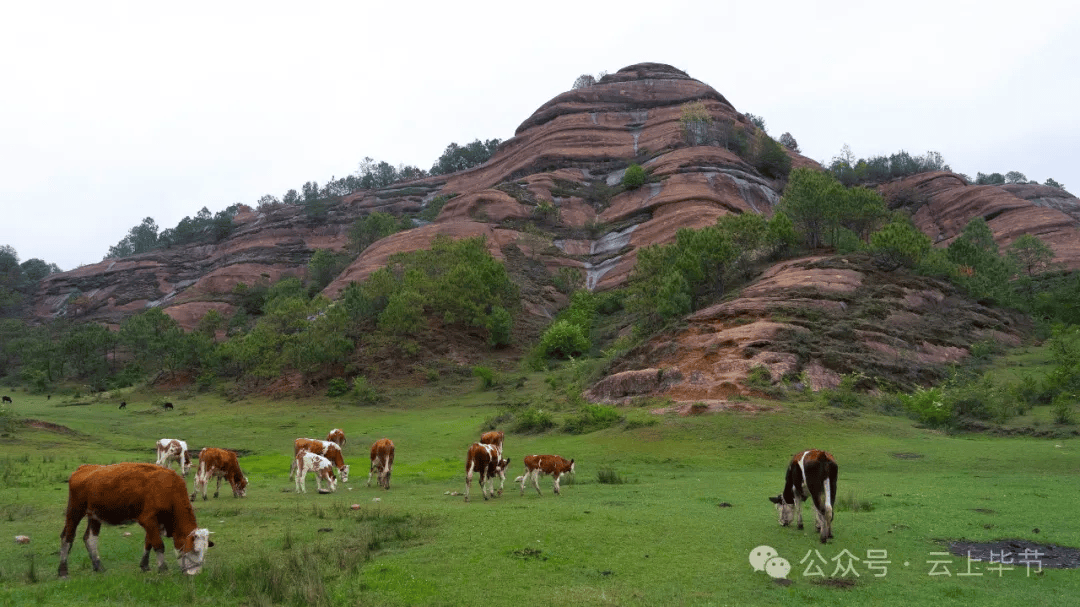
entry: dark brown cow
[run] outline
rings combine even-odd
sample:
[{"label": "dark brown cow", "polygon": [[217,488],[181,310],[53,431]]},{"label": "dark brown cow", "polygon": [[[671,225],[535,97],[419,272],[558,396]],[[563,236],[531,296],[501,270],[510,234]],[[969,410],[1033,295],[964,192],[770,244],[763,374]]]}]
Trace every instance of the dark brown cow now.
[{"label": "dark brown cow", "polygon": [[2,397],[2,402],[7,403],[13,403],[12,399],[9,396],[5,395],[3,396]]},{"label": "dark brown cow", "polygon": [[795,454],[788,465],[783,491],[780,495],[769,498],[777,507],[779,523],[783,526],[789,525],[793,518],[793,508],[797,518],[797,529],[803,529],[802,504],[808,491],[812,497],[816,518],[815,527],[819,531],[821,543],[826,543],[827,539],[833,537],[831,528],[837,489],[838,467],[834,457],[825,451],[811,449]]},{"label": "dark brown cow", "polygon": [[334,442],[308,438],[298,438],[294,440],[294,458],[291,466],[290,473],[290,479],[294,479],[297,468],[297,464],[295,457],[301,450],[306,450],[323,456],[330,460],[337,469],[340,476],[340,482],[348,482],[349,465],[345,465],[340,446]]},{"label": "dark brown cow", "polygon": [[207,484],[212,477],[217,477],[217,483],[214,495],[215,499],[219,496],[221,479],[225,478],[229,483],[235,497],[244,497],[246,493],[247,480],[238,464],[236,453],[230,450],[208,447],[200,450],[198,471],[195,476],[191,501],[195,500],[201,486],[203,500],[207,500]]},{"label": "dark brown cow", "polygon": [[529,455],[524,458],[525,470],[523,475],[515,478],[515,482],[520,482],[521,490],[523,496],[526,483],[531,476],[538,495],[542,495],[539,485],[539,476],[549,474],[553,476],[553,488],[556,495],[560,494],[559,480],[562,474],[573,474],[575,470],[575,463],[573,459],[568,461],[560,456],[556,455]]},{"label": "dark brown cow", "polygon": [[395,447],[392,441],[387,438],[381,438],[371,445],[370,455],[371,465],[367,485],[369,488],[372,475],[378,473],[377,484],[387,490],[390,488],[390,480],[395,451]]},{"label": "dark brown cow", "polygon": [[61,533],[60,561],[58,573],[61,578],[68,577],[67,561],[77,528],[84,516],[88,518],[84,539],[94,570],[99,572],[103,570],[98,551],[98,538],[102,523],[113,525],[137,521],[145,530],[145,551],[139,566],[145,571],[149,569],[149,555],[152,548],[157,553],[158,569],[165,572],[163,532],[174,541],[181,569],[191,575],[198,573],[202,566],[207,548],[214,545],[209,539],[209,530],[198,528],[194,511],[186,493],[186,483],[176,472],[149,463],[120,463],[106,466],[88,464],[79,467],[69,478],[69,493],[65,526]]},{"label": "dark brown cow", "polygon": [[493,478],[501,472],[504,473],[509,464],[509,460],[500,458],[498,450],[494,445],[478,443],[473,443],[468,450],[466,466],[466,484],[465,501],[468,503],[472,477],[474,472],[479,472],[480,476],[479,482],[485,500],[489,499],[489,493],[493,493]]},{"label": "dark brown cow", "polygon": [[[498,456],[501,460],[503,454],[504,432],[494,430],[482,434],[480,441],[481,444],[487,444],[494,445],[498,451]],[[501,497],[505,485],[506,469],[502,467],[498,472],[500,479],[500,486],[497,495]]]},{"label": "dark brown cow", "polygon": [[346,444],[346,437],[343,431],[339,428],[335,428],[328,433],[326,441],[337,443],[343,450]]},{"label": "dark brown cow", "polygon": [[126,401],[121,401],[120,405],[119,405],[118,409],[125,409],[127,405]]},{"label": "dark brown cow", "polygon": [[163,405],[163,409],[167,410],[171,410],[175,408],[171,402],[165,402]]}]

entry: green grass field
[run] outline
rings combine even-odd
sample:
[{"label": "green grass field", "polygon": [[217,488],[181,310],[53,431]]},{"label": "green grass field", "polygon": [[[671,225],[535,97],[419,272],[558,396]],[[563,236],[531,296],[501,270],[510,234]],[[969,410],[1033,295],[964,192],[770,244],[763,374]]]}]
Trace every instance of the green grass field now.
[{"label": "green grass field", "polygon": [[[966,558],[933,556],[951,540],[1025,539],[1047,544],[1080,547],[1080,529],[1071,508],[1080,474],[1080,443],[1075,439],[998,438],[980,435],[951,435],[914,427],[908,419],[787,402],[774,412],[659,417],[659,423],[629,430],[619,427],[576,436],[555,431],[533,436],[507,435],[504,455],[512,459],[508,481],[521,473],[523,455],[555,452],[577,461],[577,476],[562,482],[563,496],[552,495],[550,476],[541,480],[542,497],[529,488],[523,497],[509,481],[504,495],[485,503],[475,480],[470,504],[446,492],[464,492],[464,453],[496,410],[496,392],[477,392],[472,383],[449,388],[399,389],[383,407],[340,406],[329,399],[223,401],[214,396],[174,397],[175,412],[150,407],[153,395],[130,393],[100,399],[14,395],[17,416],[57,424],[71,431],[23,426],[0,442],[0,598],[3,604],[408,605],[950,605],[1058,604],[1080,595],[1080,571],[1056,569],[991,571],[987,563],[972,562],[969,577]],[[169,548],[169,573],[141,573],[143,530],[136,525],[103,528],[100,544],[105,573],[92,573],[80,530],[70,559],[71,579],[57,580],[59,533],[63,525],[68,476],[80,463],[153,462],[156,439],[183,438],[193,450],[208,446],[237,449],[250,482],[246,499],[234,499],[226,485],[219,498],[194,503],[200,525],[215,532],[203,574],[190,578],[179,573]],[[779,527],[768,496],[779,493],[790,454],[809,447],[831,450],[841,467],[833,542],[821,546],[814,531],[812,507],[805,508],[806,530]],[[323,437],[334,426],[346,430],[351,479],[331,495],[296,492],[287,476],[294,437]],[[366,487],[369,444],[384,436],[395,440],[396,459],[390,492]],[[749,553],[760,545],[772,546],[792,566],[785,584],[752,567]],[[948,560],[949,575],[929,575],[936,560]],[[541,391],[543,382],[535,376],[521,390]],[[650,417],[644,409],[625,410],[632,420]],[[15,535],[31,536],[30,544],[14,544]],[[867,565],[867,553],[888,564]],[[116,410],[121,397],[129,402],[127,411]]]}]

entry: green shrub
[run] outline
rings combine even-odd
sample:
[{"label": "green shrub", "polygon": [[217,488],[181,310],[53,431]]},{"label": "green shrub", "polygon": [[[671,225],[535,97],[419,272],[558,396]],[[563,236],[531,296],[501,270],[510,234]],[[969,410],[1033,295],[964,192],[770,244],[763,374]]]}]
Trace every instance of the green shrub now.
[{"label": "green shrub", "polygon": [[514,421],[511,430],[516,433],[523,434],[533,434],[543,432],[555,426],[556,424],[551,414],[535,407],[529,407],[515,414]]},{"label": "green shrub", "polygon": [[488,390],[496,384],[496,380],[494,371],[488,367],[482,366],[475,366],[472,370],[474,375],[480,379],[480,386],[481,390]]},{"label": "green shrub", "polygon": [[623,484],[626,482],[614,468],[602,468],[597,471],[597,481],[601,484]]},{"label": "green shrub", "polygon": [[379,392],[368,381],[365,376],[357,376],[354,380],[351,396],[356,403],[362,405],[373,405],[378,403],[382,398]]},{"label": "green shrub", "polygon": [[1061,393],[1054,398],[1052,405],[1055,423],[1060,424],[1072,424],[1074,420],[1073,404],[1077,398],[1075,394]]},{"label": "green shrub", "polygon": [[772,375],[770,370],[765,365],[757,365],[750,370],[746,377],[745,382],[746,386],[755,389],[764,391],[772,388]]},{"label": "green shrub", "polygon": [[565,320],[559,320],[552,324],[543,335],[540,341],[539,348],[542,354],[551,357],[565,358],[578,355],[591,349],[591,343],[584,334],[582,327]]},{"label": "green shrub", "polygon": [[582,407],[578,414],[567,419],[564,424],[564,430],[571,434],[584,434],[610,427],[622,421],[623,417],[616,408],[608,405],[599,405],[587,404]]},{"label": "green shrub", "polygon": [[349,388],[347,381],[343,378],[333,378],[329,381],[326,395],[329,397],[336,397],[348,394]]},{"label": "green shrub", "polygon": [[645,171],[639,164],[631,164],[625,171],[622,180],[622,185],[628,189],[636,189],[640,187],[646,182],[647,176]]},{"label": "green shrub", "polygon": [[946,406],[942,389],[935,387],[930,389],[919,388],[913,393],[909,395],[899,395],[905,409],[915,416],[918,421],[933,427],[940,427],[949,425],[952,420],[952,409]]}]

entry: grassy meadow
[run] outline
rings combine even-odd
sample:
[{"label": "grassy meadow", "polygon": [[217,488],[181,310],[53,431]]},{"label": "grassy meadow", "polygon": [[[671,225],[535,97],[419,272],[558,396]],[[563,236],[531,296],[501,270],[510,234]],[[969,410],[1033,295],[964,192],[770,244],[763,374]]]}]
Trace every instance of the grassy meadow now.
[{"label": "grassy meadow", "polygon": [[[1025,539],[1047,544],[1080,547],[1080,528],[1071,507],[1080,475],[1080,442],[1075,439],[954,435],[915,427],[910,420],[861,410],[827,409],[813,402],[782,402],[774,412],[654,416],[645,408],[621,407],[630,423],[579,436],[553,431],[537,435],[507,434],[504,455],[512,460],[505,494],[485,502],[474,479],[471,503],[447,492],[464,492],[464,455],[502,399],[547,389],[541,376],[530,376],[524,387],[482,392],[471,383],[391,390],[382,406],[358,407],[326,399],[252,399],[231,403],[212,395],[169,395],[177,409],[167,412],[150,404],[160,395],[130,392],[91,397],[12,395],[18,417],[49,422],[65,429],[22,426],[0,440],[0,599],[4,605],[166,604],[229,605],[772,605],[1054,604],[1080,595],[1080,571],[1056,569],[990,571],[987,563],[971,562],[970,577],[966,558],[938,556],[949,540]],[[68,476],[80,463],[152,462],[157,438],[184,438],[192,449],[213,446],[236,449],[250,482],[246,499],[234,499],[226,484],[220,497],[194,503],[199,524],[215,533],[203,573],[190,578],[179,573],[167,542],[169,573],[139,571],[144,534],[139,526],[103,527],[99,546],[106,572],[94,574],[79,531],[69,560],[70,580],[57,580],[59,533],[63,526]],[[790,454],[809,447],[831,450],[841,467],[833,541],[821,546],[813,529],[813,509],[804,508],[805,531],[780,527],[767,497],[779,493]],[[297,494],[287,476],[294,437],[324,437],[333,426],[345,429],[351,478],[332,495],[318,495],[309,477],[307,494]],[[562,497],[552,495],[550,477],[541,478],[542,497],[529,487],[523,497],[511,482],[529,453],[556,453],[577,460],[577,476],[562,481]],[[366,487],[369,445],[383,436],[396,442],[396,459],[390,491]],[[750,566],[751,550],[769,545],[792,566],[784,582]],[[928,575],[941,559],[952,575]],[[1049,416],[1038,407],[1029,414],[1034,423]],[[888,564],[867,566],[867,552]],[[31,536],[30,544],[14,544],[15,535]]]}]

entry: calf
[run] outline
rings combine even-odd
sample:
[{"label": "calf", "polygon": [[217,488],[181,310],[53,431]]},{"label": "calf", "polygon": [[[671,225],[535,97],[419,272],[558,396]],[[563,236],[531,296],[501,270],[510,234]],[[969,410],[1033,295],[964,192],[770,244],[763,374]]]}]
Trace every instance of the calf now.
[{"label": "calf", "polygon": [[7,403],[13,403],[12,399],[9,396],[5,395],[3,396],[2,397],[2,402]]},{"label": "calf", "polygon": [[195,476],[191,501],[195,500],[201,486],[203,501],[207,500],[207,485],[211,477],[217,477],[217,482],[214,497],[218,498],[222,477],[228,481],[235,497],[244,497],[246,493],[247,480],[239,466],[236,453],[230,450],[208,447],[201,450],[198,457],[199,461],[198,471]]},{"label": "calf", "polygon": [[803,529],[802,505],[808,490],[813,500],[816,520],[815,527],[819,531],[821,543],[826,543],[827,539],[833,537],[831,528],[834,514],[833,507],[836,499],[838,467],[832,455],[823,451],[811,449],[795,454],[787,467],[784,489],[780,495],[769,498],[776,506],[780,526],[788,526],[793,518],[793,507],[797,517],[797,529]]},{"label": "calf", "polygon": [[170,402],[165,402],[163,405],[163,409],[168,410],[173,410],[174,408],[173,404]]},{"label": "calf", "polygon": [[[495,446],[498,451],[498,458],[502,458],[503,451],[504,433],[501,431],[490,431],[481,435],[480,444],[489,444]],[[505,485],[505,468],[499,470],[500,486],[498,490],[498,495],[501,496]]]},{"label": "calf", "polygon": [[321,455],[302,449],[295,457],[297,471],[295,477],[296,492],[306,493],[306,477],[309,472],[314,472],[318,492],[323,494],[322,483],[323,479],[328,482],[328,492],[336,492],[337,482],[333,465],[329,460]]},{"label": "calf", "polygon": [[494,445],[478,443],[473,443],[468,450],[466,466],[466,484],[465,501],[468,502],[473,473],[478,471],[480,475],[479,482],[485,500],[489,499],[489,493],[493,492],[493,478],[500,473],[504,473],[510,462],[500,457],[498,449]]},{"label": "calf", "polygon": [[326,441],[337,443],[343,450],[346,444],[346,438],[344,433],[342,429],[335,428],[328,433]]},{"label": "calf", "polygon": [[529,455],[524,458],[525,468],[525,473],[521,476],[515,478],[515,482],[520,482],[521,493],[523,497],[527,480],[531,477],[538,494],[542,495],[539,485],[539,476],[549,474],[553,476],[553,488],[556,495],[560,495],[560,477],[564,474],[573,474],[575,470],[575,463],[573,459],[568,461],[559,455]]},{"label": "calf", "polygon": [[122,409],[121,410],[125,409],[127,405],[126,401],[122,401],[119,406],[118,409]]},{"label": "calf", "polygon": [[290,479],[293,478],[297,468],[296,465],[295,455],[304,450],[322,455],[331,461],[337,469],[340,476],[340,482],[348,482],[349,466],[344,463],[340,446],[333,442],[307,438],[297,438],[294,442],[294,458],[292,466],[290,470]]},{"label": "calf", "polygon": [[377,484],[387,490],[390,488],[390,480],[395,451],[395,447],[392,441],[386,438],[381,438],[371,445],[370,455],[371,465],[367,485],[369,488],[372,475],[378,473]]},{"label": "calf", "polygon": [[215,545],[209,539],[210,531],[197,527],[195,514],[186,492],[186,483],[176,472],[148,463],[120,463],[106,466],[88,464],[79,467],[69,478],[69,493],[65,525],[61,533],[59,577],[68,578],[67,560],[77,528],[84,516],[88,518],[84,540],[95,572],[103,571],[98,551],[98,538],[102,523],[113,525],[137,521],[145,530],[144,553],[139,566],[145,571],[149,570],[149,555],[152,548],[156,552],[159,572],[166,570],[162,532],[173,540],[181,569],[192,576],[200,571],[207,548]]},{"label": "calf", "polygon": [[186,478],[189,472],[191,466],[191,462],[186,442],[181,440],[176,439],[162,438],[156,443],[157,459],[156,464],[170,469],[170,462],[175,460],[180,467],[182,475]]}]

